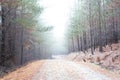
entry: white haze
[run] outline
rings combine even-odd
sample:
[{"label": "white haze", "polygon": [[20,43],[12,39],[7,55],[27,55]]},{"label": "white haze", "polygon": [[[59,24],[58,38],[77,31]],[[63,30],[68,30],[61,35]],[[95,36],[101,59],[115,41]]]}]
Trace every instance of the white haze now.
[{"label": "white haze", "polygon": [[68,24],[70,13],[70,11],[73,5],[75,0],[40,0],[40,6],[41,4],[44,8],[44,10],[41,16],[41,17],[43,21],[46,25],[51,25],[55,28],[52,30],[52,35],[53,35],[52,39],[54,40],[54,46],[52,47],[57,47],[53,49],[58,50],[61,48],[62,49],[64,48],[64,44],[65,38],[64,40],[64,35],[66,31],[66,27]]}]

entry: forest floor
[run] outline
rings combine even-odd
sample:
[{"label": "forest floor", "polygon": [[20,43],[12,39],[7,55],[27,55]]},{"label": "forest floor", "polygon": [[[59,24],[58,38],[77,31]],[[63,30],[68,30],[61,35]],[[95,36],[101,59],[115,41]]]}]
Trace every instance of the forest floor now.
[{"label": "forest floor", "polygon": [[91,51],[89,48],[88,52],[85,53],[81,52],[72,53],[68,55],[65,59],[72,61],[78,62],[82,62],[93,63],[100,66],[102,68],[104,68],[114,72],[115,73],[116,73],[120,74],[120,43],[116,44],[112,44],[111,46],[107,45],[107,46],[103,48],[104,52],[100,53],[98,47],[95,51],[93,56],[91,53]]},{"label": "forest floor", "polygon": [[25,65],[15,69],[15,70],[11,72],[11,71],[5,75],[1,77],[0,76],[0,80],[31,80],[32,76],[37,72],[42,65],[44,61],[40,60],[42,61],[37,61],[31,62]]}]

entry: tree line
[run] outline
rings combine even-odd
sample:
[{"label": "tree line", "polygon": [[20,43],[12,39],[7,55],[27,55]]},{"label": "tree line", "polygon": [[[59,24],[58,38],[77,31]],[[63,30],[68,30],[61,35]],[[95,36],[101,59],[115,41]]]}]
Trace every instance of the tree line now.
[{"label": "tree line", "polygon": [[94,54],[94,50],[97,48],[99,48],[99,51],[102,52],[104,51],[103,48],[104,47],[107,45],[109,45],[111,48],[112,50],[111,44],[114,43],[119,43],[120,39],[120,0],[76,0],[75,6],[72,10],[70,21],[67,34],[68,38],[68,44],[69,52],[81,51],[85,52],[89,50],[87,49],[91,49],[91,53]]},{"label": "tree line", "polygon": [[31,60],[36,59],[46,58],[46,54],[49,49],[49,47],[47,51],[46,49],[47,47],[45,43],[45,39],[44,35],[47,35],[47,31],[51,30],[53,28],[50,26],[44,26],[44,25],[38,17],[40,16],[44,8],[38,5],[38,0],[0,0],[0,23],[1,21],[0,26],[0,65],[4,66],[19,65],[20,65],[26,62]]}]

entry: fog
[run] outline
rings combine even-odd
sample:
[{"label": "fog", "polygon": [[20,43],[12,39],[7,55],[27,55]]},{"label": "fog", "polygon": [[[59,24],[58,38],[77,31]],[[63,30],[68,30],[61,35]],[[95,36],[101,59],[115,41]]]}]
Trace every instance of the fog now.
[{"label": "fog", "polygon": [[64,43],[68,43],[64,40],[66,40],[65,37],[65,33],[67,29],[67,26],[69,22],[70,12],[74,4],[74,1],[76,0],[40,0],[40,5],[44,7],[44,10],[41,16],[41,18],[44,24],[49,26],[49,25],[53,26],[53,30],[51,32],[51,39],[50,37],[49,42],[52,42],[53,43],[51,47],[51,50],[53,54],[62,54],[67,53],[67,45]]}]

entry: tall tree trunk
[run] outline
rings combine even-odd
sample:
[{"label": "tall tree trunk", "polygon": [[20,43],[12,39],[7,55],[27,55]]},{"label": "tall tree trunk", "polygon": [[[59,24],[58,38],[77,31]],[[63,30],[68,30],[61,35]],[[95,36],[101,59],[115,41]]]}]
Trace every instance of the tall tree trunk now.
[{"label": "tall tree trunk", "polygon": [[6,24],[5,20],[6,14],[5,16],[6,8],[3,4],[1,4],[1,8],[2,18],[2,27],[1,40],[1,53],[0,60],[1,58],[0,63],[2,63],[4,61],[5,57],[4,53],[5,55],[5,32]]},{"label": "tall tree trunk", "polygon": [[78,51],[80,51],[80,46],[79,35],[77,35],[77,41],[78,47]]},{"label": "tall tree trunk", "polygon": [[100,45],[99,50],[101,52],[103,52],[102,43],[102,31],[101,30],[102,28],[101,23],[102,25],[101,20],[101,16],[102,18],[101,13],[101,0],[98,0],[98,6],[99,18],[99,47]]},{"label": "tall tree trunk", "polygon": [[91,6],[91,2],[89,0],[89,21],[90,31],[90,35],[91,47],[91,53],[94,54],[93,49],[94,51],[93,47],[93,43],[92,30],[92,15],[91,10],[92,12]]}]

